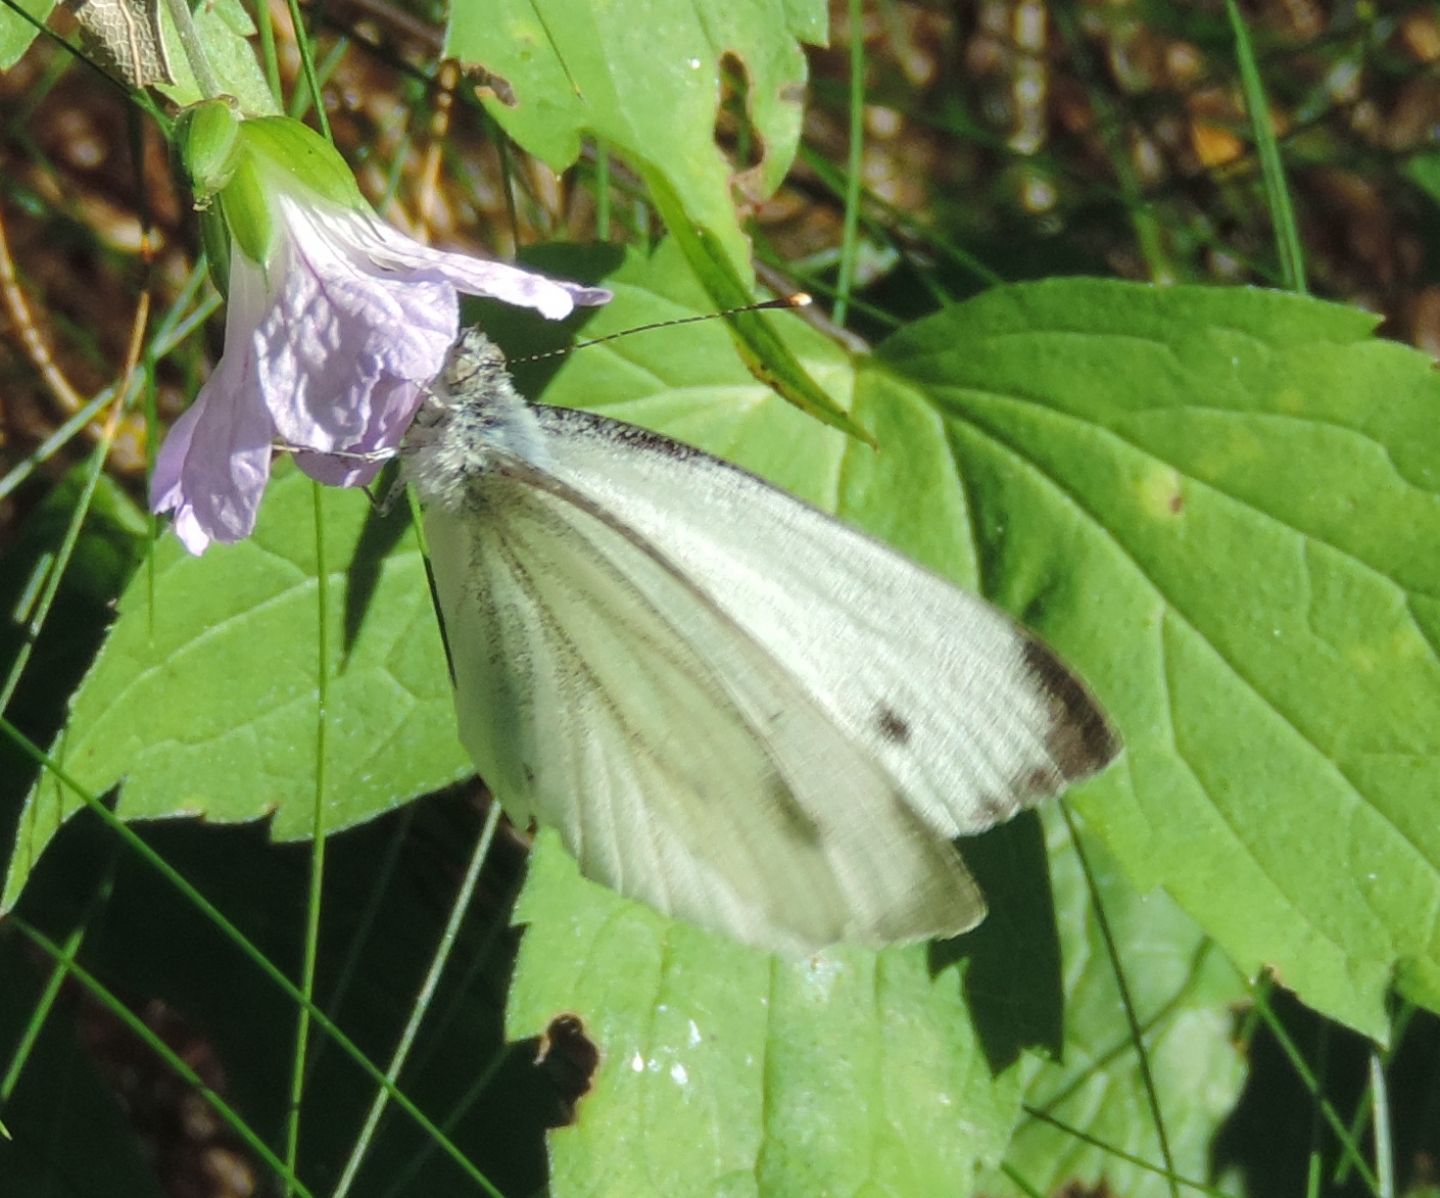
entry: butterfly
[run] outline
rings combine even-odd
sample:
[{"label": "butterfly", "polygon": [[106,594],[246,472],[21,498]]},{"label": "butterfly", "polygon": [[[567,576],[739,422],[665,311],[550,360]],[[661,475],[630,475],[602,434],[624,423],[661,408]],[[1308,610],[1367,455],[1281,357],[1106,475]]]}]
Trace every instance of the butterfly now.
[{"label": "butterfly", "polygon": [[514,388],[502,353],[478,329],[463,331],[400,447],[405,476],[421,497],[434,582],[452,669],[461,741],[512,821],[554,826],[586,876],[670,915],[766,949],[805,953],[840,941],[873,946],[960,934],[983,919],[986,904],[953,842],[983,831],[1104,768],[1121,750],[1118,736],[1084,685],[1042,642],[996,608],[867,535],[736,467],[680,442],[591,412],[529,404]]}]

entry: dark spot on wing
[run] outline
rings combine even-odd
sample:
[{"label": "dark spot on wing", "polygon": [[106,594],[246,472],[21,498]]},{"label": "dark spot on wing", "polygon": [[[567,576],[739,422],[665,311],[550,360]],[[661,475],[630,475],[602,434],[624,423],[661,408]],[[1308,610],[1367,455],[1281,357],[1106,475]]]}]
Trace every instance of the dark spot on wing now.
[{"label": "dark spot on wing", "polygon": [[1053,793],[1061,784],[1075,781],[1099,771],[1117,755],[1121,747],[1118,736],[1096,702],[1079,680],[1042,644],[1033,640],[1026,645],[1025,664],[1050,700],[1052,722],[1046,732],[1046,747],[1059,772],[1059,777],[1051,777],[1046,770],[1016,781],[1022,785],[1040,784],[1040,793]]},{"label": "dark spot on wing", "polygon": [[1058,792],[1065,784],[1065,778],[1049,768],[1038,766],[1027,771],[1017,779],[1016,786],[1023,794],[1046,796]]},{"label": "dark spot on wing", "polygon": [[910,741],[911,730],[908,722],[884,702],[877,705],[873,718],[876,727],[886,740],[897,745],[905,745]]},{"label": "dark spot on wing", "polygon": [[770,779],[770,793],[777,809],[791,833],[796,839],[808,844],[818,843],[821,838],[821,831],[818,825],[801,806],[783,779],[776,775]]},{"label": "dark spot on wing", "polygon": [[535,775],[534,771],[529,764],[522,764],[522,771],[527,785],[533,786],[535,781]]}]

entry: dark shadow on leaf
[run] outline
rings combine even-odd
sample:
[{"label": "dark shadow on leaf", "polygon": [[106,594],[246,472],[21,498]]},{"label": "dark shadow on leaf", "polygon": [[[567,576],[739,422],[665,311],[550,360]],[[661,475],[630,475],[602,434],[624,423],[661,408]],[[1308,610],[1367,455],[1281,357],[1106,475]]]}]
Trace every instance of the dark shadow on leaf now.
[{"label": "dark shadow on leaf", "polygon": [[[1319,1114],[1317,1097],[1298,1075],[1287,1053],[1267,1025],[1256,1030],[1247,1052],[1251,1068],[1239,1101],[1216,1133],[1212,1148],[1211,1176],[1238,1175],[1247,1194],[1301,1193],[1296,1179],[1304,1179],[1318,1157],[1329,1195],[1360,1198],[1373,1192],[1355,1168],[1343,1165],[1343,1148]],[[1440,1176],[1440,1091],[1435,1084],[1435,1062],[1440,1059],[1440,1018],[1430,1012],[1414,1010],[1392,1049],[1385,1069],[1396,1193],[1421,1193]],[[1367,1095],[1369,1058],[1373,1047],[1365,1037],[1313,1013],[1287,991],[1275,986],[1268,995],[1272,1010],[1301,1055],[1319,1075],[1323,1099],[1348,1119]],[[1372,1121],[1367,1118],[1358,1127],[1362,1158],[1373,1165]]]},{"label": "dark shadow on leaf", "polygon": [[[117,876],[98,917],[87,921],[85,963],[138,1008],[160,1003],[187,1021],[201,1047],[223,1070],[222,1092],[263,1135],[282,1128],[293,1044],[295,1004],[169,883],[118,844],[109,829],[83,816],[69,823],[40,864],[30,909],[52,938],[65,935],[114,861]],[[470,782],[328,839],[316,997],[374,1063],[387,1060],[424,977],[484,817],[484,805]],[[450,1138],[503,1195],[534,1194],[546,1184],[545,1130],[565,1113],[555,1081],[535,1063],[537,1053],[505,1043],[503,1007],[518,938],[510,914],[524,859],[517,841],[497,836],[400,1085],[423,1110],[451,1113]],[[271,843],[263,820],[236,827],[165,819],[135,826],[155,850],[194,883],[282,968],[302,959],[311,846]],[[315,1034],[305,1096],[326,1117],[313,1119],[302,1150],[302,1176],[336,1177],[376,1087],[326,1035]],[[371,1147],[357,1192],[379,1194],[396,1182],[407,1195],[472,1192],[451,1161],[410,1118],[392,1107]],[[0,1037],[16,1043],[32,1006],[15,1007],[0,998]],[[157,1060],[155,1077],[165,1077],[178,1109],[191,1100]],[[26,1125],[7,1109],[11,1128]]]},{"label": "dark shadow on leaf", "polygon": [[[385,512],[380,506],[371,506],[346,573],[341,670],[346,665],[378,583],[384,561],[411,528],[410,508],[398,498]],[[372,494],[383,502],[396,483],[397,473],[393,467],[388,467],[377,478]]]},{"label": "dark shadow on leaf", "polygon": [[589,1091],[600,1060],[600,1048],[587,1036],[583,1021],[578,1016],[567,1012],[553,1017],[542,1036],[529,1038],[516,1045],[516,1056],[530,1066],[518,1080],[532,1096],[530,1102],[532,1109],[549,1112],[542,1120],[546,1129],[572,1125],[578,1120],[578,1104]]},{"label": "dark shadow on leaf", "polygon": [[1023,1049],[1034,1048],[1059,1059],[1063,1038],[1063,999],[1059,943],[1042,828],[1035,813],[1024,813],[1008,824],[959,843],[966,862],[986,898],[990,912],[980,926],[963,936],[931,944],[929,965],[933,975],[956,964],[991,1074],[998,1075],[1015,1063]]}]

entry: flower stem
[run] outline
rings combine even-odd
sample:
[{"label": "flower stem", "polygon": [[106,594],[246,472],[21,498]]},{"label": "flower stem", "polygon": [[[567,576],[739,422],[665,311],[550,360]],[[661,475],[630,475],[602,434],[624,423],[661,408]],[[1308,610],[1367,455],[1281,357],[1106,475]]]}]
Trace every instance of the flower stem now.
[{"label": "flower stem", "polygon": [[181,45],[199,88],[206,98],[217,98],[222,94],[219,82],[212,69],[195,27],[187,0],[165,0],[174,22]]}]

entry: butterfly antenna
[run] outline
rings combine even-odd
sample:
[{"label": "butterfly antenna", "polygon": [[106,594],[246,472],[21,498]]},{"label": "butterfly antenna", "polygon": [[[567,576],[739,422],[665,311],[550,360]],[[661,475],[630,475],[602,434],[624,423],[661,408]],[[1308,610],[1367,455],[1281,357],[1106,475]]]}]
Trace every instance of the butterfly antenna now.
[{"label": "butterfly antenna", "polygon": [[511,364],[529,363],[565,355],[577,350],[612,341],[638,333],[706,321],[754,311],[803,308],[812,303],[812,297],[806,292],[797,292],[786,296],[766,301],[738,306],[714,312],[644,324],[592,339],[578,342],[571,346],[511,359]]}]

